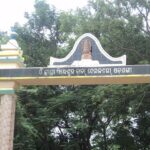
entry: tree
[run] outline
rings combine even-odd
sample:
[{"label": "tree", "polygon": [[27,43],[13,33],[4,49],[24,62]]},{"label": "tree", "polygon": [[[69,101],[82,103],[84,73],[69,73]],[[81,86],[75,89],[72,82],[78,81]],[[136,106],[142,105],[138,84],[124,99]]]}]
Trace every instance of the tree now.
[{"label": "tree", "polygon": [[6,44],[9,38],[7,34],[7,32],[0,31],[0,45],[5,44]]},{"label": "tree", "polygon": [[18,24],[15,25],[16,32],[18,33],[18,41],[24,51],[25,58],[27,66],[45,66],[47,65],[49,60],[49,56],[51,55],[55,56],[56,55],[57,47],[58,41],[59,43],[58,37],[57,20],[57,16],[55,10],[56,9],[52,6],[50,6],[43,1],[37,1],[34,6],[35,8],[35,12],[30,15],[31,14],[26,13],[25,16],[27,20],[28,18],[28,22],[22,27]]},{"label": "tree", "polygon": [[[32,86],[20,89],[17,94],[19,100],[17,106],[17,111],[15,139],[15,149],[48,150],[48,149],[65,150],[124,150],[128,149],[137,150],[137,149],[146,150],[150,148],[149,140],[150,136],[149,131],[149,105],[150,87],[146,84],[141,85],[117,85],[85,86],[48,86],[38,87]],[[35,11],[30,15],[26,12],[27,23],[23,26],[15,25],[18,36],[18,41],[24,51],[26,62],[28,66],[46,66],[50,55],[62,57],[71,49],[77,37],[86,32],[90,32],[96,36],[101,42],[105,50],[111,55],[115,57],[120,55],[127,54],[128,58],[127,62],[130,64],[138,64],[150,62],[149,55],[150,54],[149,47],[149,24],[148,20],[149,14],[149,4],[147,0],[128,1],[118,0],[90,0],[87,7],[71,12],[64,12],[56,13],[55,9],[47,4],[43,1],[36,1],[35,6]]]}]

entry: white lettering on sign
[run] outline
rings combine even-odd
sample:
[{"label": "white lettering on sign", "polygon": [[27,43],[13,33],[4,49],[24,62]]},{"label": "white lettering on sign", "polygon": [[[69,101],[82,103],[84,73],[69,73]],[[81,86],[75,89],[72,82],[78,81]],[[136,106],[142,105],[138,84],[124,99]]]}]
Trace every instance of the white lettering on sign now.
[{"label": "white lettering on sign", "polygon": [[55,70],[54,69],[50,70],[49,69],[45,69],[43,72],[44,75],[47,76],[51,76],[55,75]]},{"label": "white lettering on sign", "polygon": [[62,69],[58,68],[57,70],[56,68],[56,74],[61,75],[68,75],[69,76],[74,75],[74,69]]},{"label": "white lettering on sign", "polygon": [[79,75],[85,75],[86,74],[86,70],[83,68],[78,68],[80,69],[76,69],[76,74]]},{"label": "white lettering on sign", "polygon": [[39,75],[42,76],[79,76],[84,75],[82,76],[102,75],[118,75],[131,74],[133,70],[132,71],[132,67],[95,67],[91,68],[40,68],[39,71]]},{"label": "white lettering on sign", "polygon": [[130,67],[124,68],[126,67],[120,68],[122,67],[116,67],[118,68],[114,68],[113,71],[115,74],[123,74],[132,73],[132,68]]},{"label": "white lettering on sign", "polygon": [[87,71],[88,74],[111,74],[111,68],[89,68]]}]

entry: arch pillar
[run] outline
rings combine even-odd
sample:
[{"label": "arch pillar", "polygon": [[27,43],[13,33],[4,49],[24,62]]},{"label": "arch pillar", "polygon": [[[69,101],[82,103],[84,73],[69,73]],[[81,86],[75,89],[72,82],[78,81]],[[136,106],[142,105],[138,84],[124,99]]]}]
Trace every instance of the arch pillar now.
[{"label": "arch pillar", "polygon": [[14,129],[15,116],[16,100],[16,95],[14,94],[8,94],[6,93],[0,96],[0,146],[1,150],[13,150],[13,145]]},{"label": "arch pillar", "polygon": [[[15,90],[18,86],[17,87],[18,84],[14,81],[5,81],[1,80],[0,83],[0,150],[13,150],[14,129],[15,117],[16,99]],[[0,69],[11,69],[20,68],[24,67],[24,63],[23,65],[24,60],[22,56],[23,53],[21,49],[18,45],[16,41],[17,40],[11,39],[7,44],[3,45],[1,45],[0,58]]]}]

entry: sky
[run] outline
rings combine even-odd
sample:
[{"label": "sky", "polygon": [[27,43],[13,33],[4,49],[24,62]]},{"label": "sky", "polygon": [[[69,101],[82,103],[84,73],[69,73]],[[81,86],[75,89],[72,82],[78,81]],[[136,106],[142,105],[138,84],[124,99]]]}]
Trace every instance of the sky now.
[{"label": "sky", "polygon": [[[29,12],[30,13],[34,11],[34,1],[36,0],[0,0],[0,31],[9,31],[11,26],[13,26],[15,22],[17,22],[21,24],[25,23],[26,19],[25,21],[24,14],[25,12]],[[78,7],[84,7],[87,3],[88,0],[46,0],[47,3],[53,4],[56,8],[58,10],[67,10],[65,11],[72,9],[76,9]]]}]

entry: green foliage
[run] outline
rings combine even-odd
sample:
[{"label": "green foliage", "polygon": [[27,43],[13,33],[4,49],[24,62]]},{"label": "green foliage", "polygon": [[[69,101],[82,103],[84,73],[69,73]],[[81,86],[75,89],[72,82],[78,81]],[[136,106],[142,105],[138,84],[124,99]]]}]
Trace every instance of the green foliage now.
[{"label": "green foliage", "polygon": [[[30,86],[25,88],[21,88],[17,93],[18,97],[16,117],[15,136],[14,150],[20,150],[24,149],[33,150],[116,150],[146,150],[150,149],[150,112],[150,104],[149,100],[150,94],[150,87],[148,83],[141,85],[112,85],[90,86],[44,86],[40,87],[36,86]],[[18,34],[18,41],[24,52],[26,62],[28,66],[47,66],[49,60],[49,56],[63,57],[71,50],[76,39],[80,35],[86,32],[91,32],[101,41],[102,45],[109,54],[115,57],[120,55],[127,54],[129,64],[144,64],[150,62],[150,47],[149,20],[149,4],[147,0],[106,0],[90,0],[87,7],[71,12],[56,12],[55,8],[47,4],[42,0],[35,1],[35,11],[31,14],[26,13],[27,22],[24,26],[14,25]]]},{"label": "green foliage", "polygon": [[7,34],[7,32],[4,32],[0,31],[0,45],[5,44],[8,42],[9,38]]},{"label": "green foliage", "polygon": [[48,64],[50,55],[55,55],[57,50],[57,43],[59,42],[58,38],[57,21],[57,16],[55,10],[56,9],[52,6],[50,6],[43,1],[37,1],[35,4],[35,12],[31,14],[26,13],[25,16],[28,21],[24,26],[25,27],[22,27],[18,24],[16,24],[14,28],[18,34],[18,41],[21,46],[22,44],[22,49],[24,50],[25,64],[26,62],[27,66],[45,66]]}]

